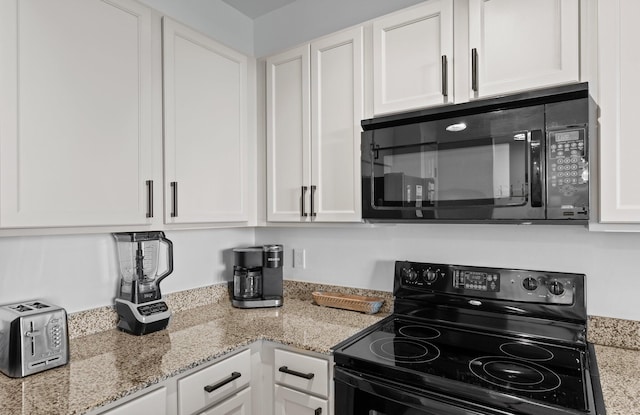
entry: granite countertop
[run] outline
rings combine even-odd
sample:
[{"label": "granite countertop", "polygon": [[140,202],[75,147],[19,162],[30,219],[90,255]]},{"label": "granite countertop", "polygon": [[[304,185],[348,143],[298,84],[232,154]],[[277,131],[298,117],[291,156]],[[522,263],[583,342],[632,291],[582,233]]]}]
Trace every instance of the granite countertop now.
[{"label": "granite countertop", "polygon": [[226,353],[259,340],[269,340],[306,350],[329,354],[332,346],[388,315],[381,313],[370,315],[316,306],[309,301],[286,299],[283,307],[276,309],[260,309],[244,310],[234,308],[227,302],[202,306],[175,313],[168,329],[143,336],[133,336],[114,329],[70,340],[71,359],[68,365],[20,379],[12,379],[0,374],[0,414],[48,414],[82,414],[219,357]]},{"label": "granite countertop", "polygon": [[[235,309],[227,302],[202,306],[175,313],[172,322],[167,330],[139,337],[126,334],[114,329],[70,340],[71,358],[69,365],[20,379],[12,379],[0,374],[0,414],[82,414],[214,359],[257,340],[269,340],[306,350],[329,354],[332,346],[388,315],[384,313],[369,315],[317,306],[308,300],[287,299],[283,308],[245,310]],[[608,415],[640,415],[640,351],[596,345],[597,358]]]}]

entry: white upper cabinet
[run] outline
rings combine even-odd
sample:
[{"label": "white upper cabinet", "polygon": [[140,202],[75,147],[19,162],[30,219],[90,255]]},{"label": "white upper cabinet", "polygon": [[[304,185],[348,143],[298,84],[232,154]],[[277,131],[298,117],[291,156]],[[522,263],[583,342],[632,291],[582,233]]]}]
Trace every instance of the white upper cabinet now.
[{"label": "white upper cabinet", "polygon": [[310,213],[312,220],[327,222],[332,221],[361,221],[360,124],[363,114],[363,35],[361,27],[311,43],[311,109],[311,166]]},{"label": "white upper cabinet", "polygon": [[145,225],[150,223],[147,181],[153,179],[151,140],[151,10],[137,2],[128,0],[65,0],[49,1],[27,0],[3,0],[0,5],[0,227],[7,228],[118,225]]},{"label": "white upper cabinet", "polygon": [[247,57],[185,26],[165,17],[163,23],[164,144],[165,170],[165,223],[239,222],[248,220],[247,141]]},{"label": "white upper cabinet", "polygon": [[361,220],[360,183],[360,124],[363,108],[363,62],[362,27],[334,34],[305,46],[270,57],[267,61],[267,220],[291,222],[318,221],[357,221]]},{"label": "white upper cabinet", "polygon": [[308,45],[268,58],[266,63],[267,79],[266,83],[267,95],[266,111],[267,115],[267,221],[301,221],[308,218],[305,202],[310,184],[310,85],[309,67],[310,63],[310,50]]},{"label": "white upper cabinet", "polygon": [[525,1],[503,0],[469,0],[469,38],[471,70],[471,97],[483,97],[563,83],[575,82],[579,81],[579,17],[579,0],[547,0]]},{"label": "white upper cabinet", "polygon": [[453,0],[432,0],[420,6],[374,20],[373,25],[373,68],[374,90],[374,111],[376,115],[441,104],[452,102],[453,96]]},{"label": "white upper cabinet", "polygon": [[600,222],[611,223],[640,223],[640,193],[637,188],[640,177],[640,164],[638,160],[640,153],[640,142],[637,131],[640,88],[638,77],[640,73],[640,49],[637,41],[640,37],[640,27],[637,22],[640,17],[640,3],[636,0],[608,0],[598,2],[598,78],[599,94],[600,178]]}]

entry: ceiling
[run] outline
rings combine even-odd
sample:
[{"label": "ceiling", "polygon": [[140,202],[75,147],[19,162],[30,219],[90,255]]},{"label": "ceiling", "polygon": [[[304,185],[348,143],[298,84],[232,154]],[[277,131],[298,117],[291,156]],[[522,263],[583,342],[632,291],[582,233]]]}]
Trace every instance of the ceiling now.
[{"label": "ceiling", "polygon": [[296,0],[223,0],[224,2],[233,7],[245,15],[252,19],[255,19],[272,11],[294,2]]}]

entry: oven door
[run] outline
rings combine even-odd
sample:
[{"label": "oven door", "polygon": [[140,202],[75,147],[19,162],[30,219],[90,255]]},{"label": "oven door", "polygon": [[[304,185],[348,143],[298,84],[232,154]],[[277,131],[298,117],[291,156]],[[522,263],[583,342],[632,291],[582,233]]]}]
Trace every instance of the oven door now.
[{"label": "oven door", "polygon": [[534,106],[389,127],[364,132],[362,149],[363,199],[363,217],[370,219],[445,219],[458,220],[545,219],[544,198],[544,106]]},{"label": "oven door", "polygon": [[335,415],[512,415],[509,413],[484,407],[437,394],[417,390],[411,387],[390,382],[381,379],[347,370],[336,366],[334,371],[335,389]]}]

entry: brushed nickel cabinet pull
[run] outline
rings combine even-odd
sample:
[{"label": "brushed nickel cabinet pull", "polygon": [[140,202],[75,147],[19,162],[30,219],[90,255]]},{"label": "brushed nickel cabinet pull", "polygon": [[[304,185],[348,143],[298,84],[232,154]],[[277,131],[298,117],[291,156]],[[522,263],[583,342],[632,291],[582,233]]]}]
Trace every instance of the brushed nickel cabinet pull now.
[{"label": "brushed nickel cabinet pull", "polygon": [[472,57],[471,55],[472,61],[472,90],[476,92],[478,92],[478,53],[476,48],[473,48],[472,51]]},{"label": "brushed nickel cabinet pull", "polygon": [[441,76],[442,80],[442,94],[445,98],[448,97],[448,64],[447,57],[446,55],[442,55],[441,60],[442,72]]},{"label": "brushed nickel cabinet pull", "polygon": [[172,206],[171,217],[177,217],[178,215],[178,201],[177,203],[178,195],[178,183],[174,181],[174,182],[169,183],[172,189]]},{"label": "brushed nickel cabinet pull", "polygon": [[241,373],[237,372],[232,372],[230,376],[227,378],[215,384],[205,386],[204,389],[207,393],[210,393],[235,380],[241,377]]},{"label": "brushed nickel cabinet pull", "polygon": [[288,368],[287,366],[283,366],[278,369],[278,371],[283,373],[288,374],[302,378],[309,380],[313,379],[316,375],[313,373],[304,373],[289,369]]},{"label": "brushed nickel cabinet pull", "polygon": [[314,202],[315,204],[315,194],[317,187],[318,186],[312,185],[311,188],[311,212],[310,216],[312,217],[316,217],[317,215],[315,211]]},{"label": "brushed nickel cabinet pull", "polygon": [[306,217],[308,216],[306,212],[305,205],[305,198],[306,192],[308,188],[307,186],[302,186],[301,189],[301,215],[302,217]]},{"label": "brushed nickel cabinet pull", "polygon": [[153,209],[153,202],[154,198],[153,189],[153,180],[148,180],[146,181],[147,191],[147,212],[146,217],[149,218],[153,218],[154,214]]}]

